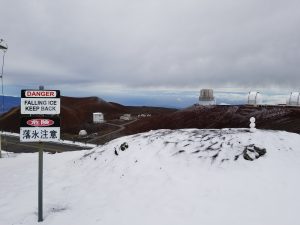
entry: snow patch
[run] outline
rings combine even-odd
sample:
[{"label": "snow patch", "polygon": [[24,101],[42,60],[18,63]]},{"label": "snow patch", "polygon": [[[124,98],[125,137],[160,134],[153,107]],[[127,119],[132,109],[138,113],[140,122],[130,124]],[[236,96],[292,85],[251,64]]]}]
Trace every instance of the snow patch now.
[{"label": "snow patch", "polygon": [[[286,132],[257,130],[254,134],[247,129],[233,129],[211,130],[185,129],[181,130],[159,130],[123,137],[112,141],[103,146],[87,151],[44,155],[44,225],[65,224],[80,225],[84,224],[95,225],[128,225],[180,225],[184,224],[227,225],[237,224],[254,225],[292,225],[297,224],[300,202],[298,173],[300,165],[300,135]],[[18,157],[0,159],[0,169],[2,176],[0,182],[0,224],[14,224],[31,225],[38,224],[37,219],[37,168],[38,154],[19,154]]]}]

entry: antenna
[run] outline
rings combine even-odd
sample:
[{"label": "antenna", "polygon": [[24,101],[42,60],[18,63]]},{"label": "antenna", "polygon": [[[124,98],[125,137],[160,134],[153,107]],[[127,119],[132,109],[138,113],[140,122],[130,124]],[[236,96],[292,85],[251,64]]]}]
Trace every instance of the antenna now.
[{"label": "antenna", "polygon": [[8,48],[7,44],[5,43],[3,39],[0,39],[0,49],[2,49],[7,50]]},{"label": "antenna", "polygon": [[0,50],[3,51],[2,63],[1,72],[0,79],[1,77],[1,89],[2,99],[1,110],[3,114],[4,112],[4,89],[3,82],[4,66],[5,58],[5,54],[8,48],[8,46],[4,40],[2,39],[0,39]]}]

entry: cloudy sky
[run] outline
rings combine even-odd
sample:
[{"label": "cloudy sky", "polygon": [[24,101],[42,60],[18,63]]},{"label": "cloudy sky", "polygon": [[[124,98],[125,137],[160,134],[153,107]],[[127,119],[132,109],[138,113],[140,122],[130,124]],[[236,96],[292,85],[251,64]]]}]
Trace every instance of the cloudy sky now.
[{"label": "cloudy sky", "polygon": [[[238,99],[250,90],[257,90],[282,95],[300,89],[300,0],[294,0],[147,0],[80,0],[62,0],[58,1],[48,0],[0,0],[1,11],[0,18],[0,38],[4,38],[9,47],[5,57],[4,78],[6,94],[19,95],[21,89],[34,88],[41,84],[50,89],[60,89],[65,96],[99,96],[114,100],[123,99],[121,103],[130,103],[129,98],[137,98],[143,105],[143,97],[156,96],[157,100],[175,101],[179,103],[189,98],[197,100],[200,88],[212,88],[224,98],[234,98]],[[224,92],[230,94],[224,97]]]}]

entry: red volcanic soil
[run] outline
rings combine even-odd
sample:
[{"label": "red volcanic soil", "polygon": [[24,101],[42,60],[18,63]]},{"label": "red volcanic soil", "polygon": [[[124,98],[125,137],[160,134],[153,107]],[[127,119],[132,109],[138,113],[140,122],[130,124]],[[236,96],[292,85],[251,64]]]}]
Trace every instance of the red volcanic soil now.
[{"label": "red volcanic soil", "polygon": [[[160,129],[204,128],[214,128],[218,129],[223,128],[249,128],[249,118],[253,116],[256,118],[256,127],[260,129],[286,130],[285,131],[300,133],[300,107],[268,106],[261,106],[257,107],[247,106],[194,106],[181,110],[153,107],[147,107],[143,106],[139,107],[125,106],[116,103],[108,102],[96,97],[75,98],[71,97],[61,97],[61,133],[78,134],[79,130],[86,129],[88,133],[97,132],[104,134],[117,128],[108,124],[96,125],[92,125],[92,118],[93,112],[102,112],[106,121],[116,120],[113,123],[118,123],[117,119],[124,113],[129,113],[136,117],[139,114],[151,114],[151,117],[143,118],[139,119],[135,122],[127,125],[125,129],[120,132],[119,136],[138,133],[151,130]],[[20,108],[18,107],[11,110],[0,117],[0,129],[6,131],[19,132],[20,114]]]},{"label": "red volcanic soil", "polygon": [[14,107],[8,112],[4,114],[0,117],[0,125],[1,131],[4,131],[15,132],[19,133],[20,119],[20,107]]},{"label": "red volcanic soil", "polygon": [[[117,103],[107,102],[100,98],[96,97],[89,97],[79,98],[61,96],[61,112],[60,116],[61,122],[61,132],[64,133],[78,134],[79,130],[84,129],[91,129],[93,125],[92,122],[93,112],[103,112],[105,120],[111,120],[118,119],[122,114],[127,113],[134,115],[145,113],[150,113],[154,115],[163,113],[167,113],[177,111],[173,109],[158,108],[152,107],[129,107],[118,104]],[[0,126],[1,130],[15,132],[19,132],[20,120],[20,107],[16,107],[11,110],[0,117]]]},{"label": "red volcanic soil", "polygon": [[[124,106],[111,103],[105,101],[99,98],[95,97],[75,98],[71,97],[67,97],[61,96],[61,113],[60,115],[62,132],[73,133],[78,133],[78,129],[84,124],[92,122],[92,112],[103,112],[107,119],[111,119],[128,111]],[[2,130],[10,131],[15,132],[19,132],[20,114],[20,107],[16,107],[11,110],[3,115],[0,119],[0,125]]]},{"label": "red volcanic soil", "polygon": [[62,132],[67,133],[77,133],[81,129],[85,129],[84,124],[91,124],[92,122],[94,112],[103,112],[105,119],[109,120],[116,118],[120,115],[127,112],[126,108],[121,105],[115,105],[117,104],[107,102],[97,97],[74,98],[72,97],[61,97],[61,116],[60,114]]},{"label": "red volcanic soil", "polygon": [[177,111],[172,113],[159,116],[155,116],[139,121],[138,123],[130,124],[125,131],[125,134],[131,134],[158,129],[171,129],[194,128],[216,129],[225,128],[249,128],[249,120],[252,116],[256,118],[256,127],[260,129],[266,129],[283,130],[291,132],[300,133],[300,107],[263,106],[256,107],[250,106],[196,106],[196,105],[189,108]]}]

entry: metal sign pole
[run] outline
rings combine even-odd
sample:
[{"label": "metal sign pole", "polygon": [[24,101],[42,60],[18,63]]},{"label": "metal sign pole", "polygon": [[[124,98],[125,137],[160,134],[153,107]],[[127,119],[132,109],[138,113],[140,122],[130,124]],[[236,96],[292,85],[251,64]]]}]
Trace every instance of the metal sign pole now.
[{"label": "metal sign pole", "polygon": [[[39,157],[38,174],[38,222],[42,222],[43,220],[43,143],[41,142],[38,144],[40,145],[39,152]],[[44,90],[44,88],[43,86],[39,86],[39,90]]]},{"label": "metal sign pole", "polygon": [[1,154],[2,146],[2,134],[0,132],[0,158],[2,158],[2,152]]},{"label": "metal sign pole", "polygon": [[[2,104],[1,111],[2,109],[2,114],[4,114],[4,95],[3,78],[4,64],[5,54],[8,48],[7,44],[5,43],[3,39],[0,39],[0,49],[3,50],[3,56],[2,60],[1,73],[0,77],[1,79],[2,95]],[[2,157],[1,152],[1,145],[2,131],[0,134],[0,158]]]},{"label": "metal sign pole", "polygon": [[41,141],[39,144],[40,148],[39,149],[39,158],[38,175],[38,222],[42,222],[43,220],[43,144]]}]

